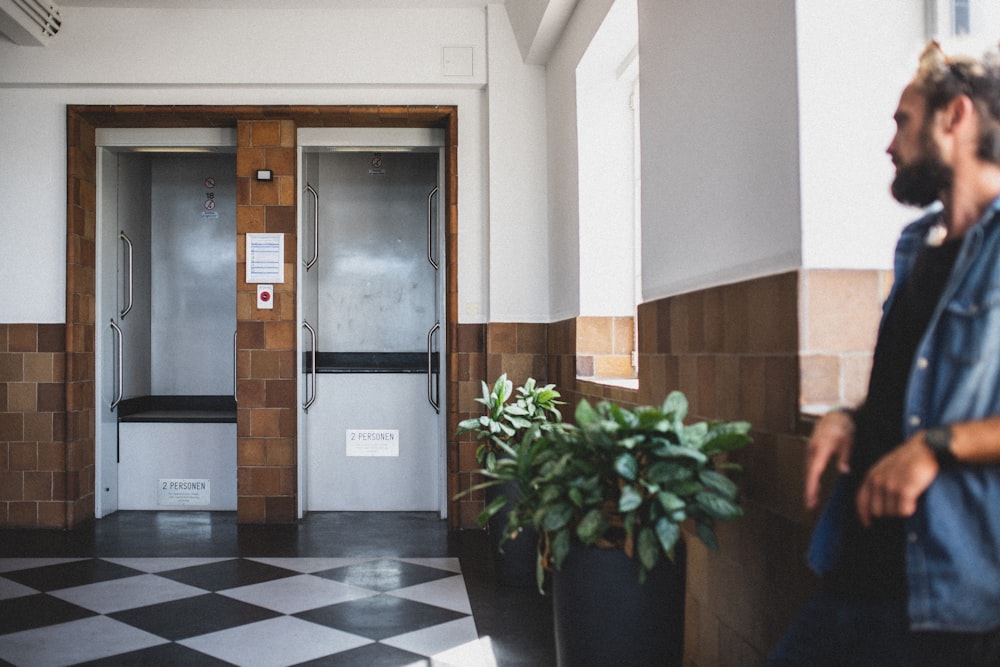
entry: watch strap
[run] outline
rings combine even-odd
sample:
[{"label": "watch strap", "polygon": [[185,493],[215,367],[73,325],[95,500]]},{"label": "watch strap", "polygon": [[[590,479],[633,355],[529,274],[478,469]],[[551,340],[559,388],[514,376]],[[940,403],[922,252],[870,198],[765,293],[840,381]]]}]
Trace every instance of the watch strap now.
[{"label": "watch strap", "polygon": [[939,463],[943,464],[956,462],[951,449],[952,433],[951,427],[944,425],[927,429],[924,434],[924,440],[932,451],[937,459]]}]

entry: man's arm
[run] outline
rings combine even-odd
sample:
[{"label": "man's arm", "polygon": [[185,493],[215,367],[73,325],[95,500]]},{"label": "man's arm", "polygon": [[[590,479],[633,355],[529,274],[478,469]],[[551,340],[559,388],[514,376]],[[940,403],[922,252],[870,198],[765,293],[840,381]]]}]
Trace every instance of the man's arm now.
[{"label": "man's arm", "polygon": [[[920,497],[938,474],[940,465],[933,451],[925,439],[925,431],[918,431],[901,445],[879,460],[869,471],[858,492],[856,499],[857,509],[863,525],[869,526],[872,519],[880,517],[909,517],[915,512]],[[964,464],[1000,464],[1000,416],[979,420],[951,424],[951,451],[957,462]]]},{"label": "man's arm", "polygon": [[832,411],[821,418],[814,428],[807,447],[804,501],[807,509],[814,509],[818,504],[821,477],[832,459],[836,459],[837,467],[840,473],[849,473],[849,461],[852,448],[855,426],[850,414],[843,411]]}]

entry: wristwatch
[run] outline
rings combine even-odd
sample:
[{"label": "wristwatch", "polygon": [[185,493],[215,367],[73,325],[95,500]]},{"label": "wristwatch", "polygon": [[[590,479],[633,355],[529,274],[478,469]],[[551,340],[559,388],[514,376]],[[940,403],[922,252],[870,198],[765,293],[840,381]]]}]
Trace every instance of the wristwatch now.
[{"label": "wristwatch", "polygon": [[951,449],[952,431],[949,426],[944,425],[927,429],[924,433],[924,440],[933,453],[940,464],[947,464],[954,463],[956,459]]}]

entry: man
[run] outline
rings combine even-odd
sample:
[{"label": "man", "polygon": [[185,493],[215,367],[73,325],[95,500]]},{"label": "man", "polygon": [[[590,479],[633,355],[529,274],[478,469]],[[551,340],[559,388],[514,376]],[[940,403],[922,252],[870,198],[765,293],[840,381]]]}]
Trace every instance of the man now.
[{"label": "man", "polygon": [[830,412],[817,423],[806,451],[805,504],[809,510],[818,506],[821,476],[832,462],[839,473],[837,484],[818,525],[809,552],[810,565],[822,576],[822,589],[807,604],[769,660],[769,665],[1000,665],[1000,57],[949,59],[933,42],[924,50],[916,76],[902,93],[895,116],[897,131],[887,150],[897,170],[891,193],[902,203],[924,207],[938,200],[941,206],[905,228],[896,248],[894,285],[883,311],[866,401],[856,410]]}]

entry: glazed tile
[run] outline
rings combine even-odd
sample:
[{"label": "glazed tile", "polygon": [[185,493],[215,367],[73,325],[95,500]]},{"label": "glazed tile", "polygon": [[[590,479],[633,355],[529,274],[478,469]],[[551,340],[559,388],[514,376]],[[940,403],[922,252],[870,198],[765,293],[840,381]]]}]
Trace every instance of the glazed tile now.
[{"label": "glazed tile", "polygon": [[368,638],[378,640],[464,618],[465,615],[442,608],[383,594],[375,596],[320,608],[296,614],[298,618],[322,625],[339,629]]},{"label": "glazed tile", "polygon": [[164,639],[104,616],[94,616],[89,618],[0,636],[0,658],[20,667],[56,667],[84,662],[165,643]]},{"label": "glazed tile", "polygon": [[372,640],[288,616],[275,618],[179,641],[180,644],[234,664],[258,667],[281,667],[311,660],[367,644]]},{"label": "glazed tile", "polygon": [[204,590],[149,574],[52,591],[50,595],[93,611],[105,614],[141,606],[146,606],[202,594]]},{"label": "glazed tile", "polygon": [[463,577],[459,575],[404,588],[389,592],[391,595],[411,600],[418,600],[425,603],[471,615],[472,611]]},{"label": "glazed tile", "polygon": [[375,595],[372,591],[318,577],[307,575],[298,575],[277,580],[221,591],[219,594],[287,614],[293,614],[307,610]]},{"label": "glazed tile", "polygon": [[496,664],[494,660],[488,653],[479,639],[472,617],[465,617],[454,621],[384,639],[382,643],[432,658],[435,665],[442,664],[460,665],[464,667],[484,667]]},{"label": "glazed tile", "polygon": [[160,604],[126,610],[112,614],[113,618],[173,641],[199,636],[281,616],[278,612],[216,594],[206,594]]}]

